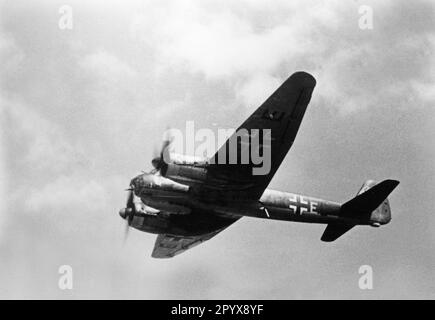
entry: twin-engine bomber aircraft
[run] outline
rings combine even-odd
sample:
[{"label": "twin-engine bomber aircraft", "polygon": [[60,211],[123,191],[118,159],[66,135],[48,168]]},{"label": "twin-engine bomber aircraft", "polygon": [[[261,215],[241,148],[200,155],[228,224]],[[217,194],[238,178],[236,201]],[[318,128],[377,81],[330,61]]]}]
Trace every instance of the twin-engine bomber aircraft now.
[{"label": "twin-engine bomber aircraft", "polygon": [[[170,142],[165,140],[159,156],[152,160],[154,171],[137,176],[131,180],[126,207],[119,212],[120,216],[127,221],[127,228],[132,227],[142,231],[158,234],[152,255],[155,258],[169,258],[181,253],[211,238],[244,216],[276,220],[328,224],[320,240],[329,242],[335,240],[356,225],[367,225],[375,227],[386,224],[392,219],[387,197],[400,182],[393,180],[385,180],[379,183],[369,180],[363,184],[356,197],[343,204],[290,193],[266,189],[294,141],[316,83],[315,79],[309,74],[304,72],[297,72],[288,78],[236,131],[217,152],[214,157],[203,161],[193,161],[188,158],[166,161],[166,153]],[[231,138],[236,138],[238,148],[242,148],[240,140],[235,136],[240,129],[254,130],[270,130],[270,145],[271,165],[268,174],[253,175],[254,163],[229,164],[211,160],[219,158],[221,153],[226,159]]]}]

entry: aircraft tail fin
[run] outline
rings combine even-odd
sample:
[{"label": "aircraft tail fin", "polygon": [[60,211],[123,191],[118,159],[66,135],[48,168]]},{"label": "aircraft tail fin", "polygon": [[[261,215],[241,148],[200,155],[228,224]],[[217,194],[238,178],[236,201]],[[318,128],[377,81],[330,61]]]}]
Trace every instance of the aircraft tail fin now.
[{"label": "aircraft tail fin", "polygon": [[388,223],[391,219],[391,211],[387,197],[398,185],[400,181],[392,180],[385,180],[377,184],[377,183],[371,180],[367,180],[363,185],[357,195],[357,196],[342,205],[340,216],[346,217],[364,219],[369,219],[382,224]]},{"label": "aircraft tail fin", "polygon": [[[366,221],[374,226],[377,226],[388,223],[391,219],[391,212],[387,196],[395,189],[399,183],[399,181],[393,180],[384,180],[378,184],[370,179],[363,184],[356,197],[343,204],[340,211],[340,216]],[[321,238],[322,241],[330,242],[335,240],[355,226],[357,224],[338,222],[328,224]]]}]

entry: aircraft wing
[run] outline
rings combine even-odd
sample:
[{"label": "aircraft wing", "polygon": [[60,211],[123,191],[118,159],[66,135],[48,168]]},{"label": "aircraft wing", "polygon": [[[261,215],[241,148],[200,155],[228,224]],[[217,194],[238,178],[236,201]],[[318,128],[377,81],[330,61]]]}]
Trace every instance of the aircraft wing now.
[{"label": "aircraft wing", "polygon": [[[259,199],[270,182],[293,143],[315,86],[316,82],[313,76],[304,72],[297,72],[290,76],[234,133],[210,160],[208,181],[203,185],[207,189],[214,188],[221,198],[227,196],[231,198]],[[269,143],[265,144],[265,134],[260,134],[259,144],[264,154],[268,144],[271,156],[269,170],[260,174],[253,174],[253,168],[260,167],[251,161],[242,165],[240,157],[241,152],[248,152],[253,147],[252,138],[255,129],[266,132],[262,129],[270,129]],[[230,142],[233,139],[237,145],[238,158],[236,164],[231,164],[229,158]],[[243,129],[247,130],[250,137],[248,147],[236,133]],[[263,144],[260,137],[263,136]],[[266,169],[266,165],[262,170]]]},{"label": "aircraft wing", "polygon": [[182,253],[187,250],[196,246],[210,239],[226,228],[226,226],[216,231],[209,233],[197,236],[193,236],[185,237],[166,234],[160,234],[157,236],[153,251],[151,256],[154,258],[170,258]]}]

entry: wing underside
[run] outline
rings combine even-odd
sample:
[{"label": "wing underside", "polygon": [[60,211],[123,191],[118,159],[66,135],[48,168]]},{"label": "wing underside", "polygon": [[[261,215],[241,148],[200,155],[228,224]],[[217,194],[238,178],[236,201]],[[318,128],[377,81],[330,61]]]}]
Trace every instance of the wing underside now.
[{"label": "wing underside", "polygon": [[222,229],[206,234],[197,236],[193,236],[185,237],[166,234],[159,234],[157,237],[154,248],[152,254],[152,258],[170,258],[182,253],[187,250],[196,246],[210,239],[224,229]]},{"label": "wing underside", "polygon": [[[230,194],[231,197],[238,196],[245,198],[259,198],[271,180],[294,141],[312,93],[316,83],[315,79],[309,74],[304,72],[297,72],[292,75],[246,120],[217,152],[212,159],[209,167],[210,177],[209,186],[213,188],[213,181],[219,181],[219,187],[226,184],[224,193]],[[253,168],[260,166],[252,162],[244,163],[240,161],[240,154],[247,152],[252,155],[254,130],[260,130],[258,149],[270,154],[270,168],[266,173],[259,169],[260,174],[253,174]],[[237,164],[231,164],[229,153],[235,145],[237,145]],[[249,143],[243,142],[240,133],[242,129],[249,134]],[[270,136],[265,137],[265,131],[270,131]],[[265,143],[267,139],[271,143]],[[269,148],[270,152],[264,149]],[[221,197],[226,195],[222,193]]]}]

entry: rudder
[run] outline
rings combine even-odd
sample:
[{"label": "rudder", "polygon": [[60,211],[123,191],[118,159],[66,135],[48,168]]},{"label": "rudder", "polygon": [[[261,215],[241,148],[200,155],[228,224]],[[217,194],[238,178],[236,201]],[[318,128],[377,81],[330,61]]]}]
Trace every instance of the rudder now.
[{"label": "rudder", "polygon": [[392,180],[385,180],[379,183],[377,183],[371,180],[367,180],[363,185],[357,195],[357,196],[342,205],[340,215],[344,217],[354,218],[366,220],[381,224],[387,224],[391,219],[391,211],[387,197],[398,185],[400,181]]},{"label": "rudder", "polygon": [[[377,184],[374,180],[369,180],[364,183],[355,197],[349,201],[343,204],[340,210],[340,216],[350,218],[366,221],[373,226],[377,226],[388,223],[391,219],[391,211],[387,197],[398,185],[400,181],[392,180],[385,180]],[[328,224],[321,238],[322,241],[330,242],[335,240],[355,226],[357,223],[336,222]]]}]

